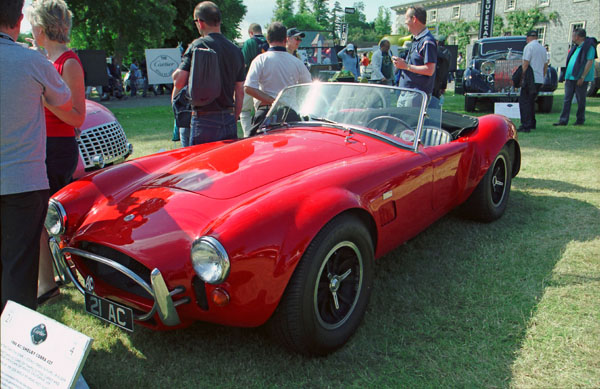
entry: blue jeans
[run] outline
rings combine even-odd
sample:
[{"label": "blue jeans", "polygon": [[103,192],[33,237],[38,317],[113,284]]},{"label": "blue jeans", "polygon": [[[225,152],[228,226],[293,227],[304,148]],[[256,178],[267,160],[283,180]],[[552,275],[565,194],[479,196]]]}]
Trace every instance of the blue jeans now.
[{"label": "blue jeans", "polygon": [[584,124],[585,119],[586,95],[588,82],[583,82],[582,86],[577,86],[577,80],[565,80],[565,86],[564,88],[565,92],[563,106],[559,121],[561,123],[568,123],[573,96],[576,95],[578,106],[576,116],[576,123]]},{"label": "blue jeans", "polygon": [[191,135],[191,129],[188,127],[180,127],[179,130],[181,145],[182,147],[186,147],[191,145],[191,138],[190,133]]},{"label": "blue jeans", "polygon": [[198,115],[194,112],[192,115],[191,124],[191,145],[195,145],[230,139],[237,139],[237,124],[234,115],[229,111],[228,111]]}]

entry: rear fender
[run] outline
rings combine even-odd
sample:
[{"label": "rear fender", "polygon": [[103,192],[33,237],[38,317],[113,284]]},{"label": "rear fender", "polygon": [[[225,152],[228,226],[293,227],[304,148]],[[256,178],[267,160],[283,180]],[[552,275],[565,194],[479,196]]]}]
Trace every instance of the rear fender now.
[{"label": "rear fender", "polygon": [[500,151],[505,145],[509,145],[509,151],[513,165],[513,177],[517,174],[520,168],[520,149],[517,140],[517,134],[515,125],[507,118],[501,115],[491,114],[480,117],[478,129],[473,134],[469,135],[465,141],[471,142],[474,148],[472,164],[462,201],[466,200],[483,177]]}]

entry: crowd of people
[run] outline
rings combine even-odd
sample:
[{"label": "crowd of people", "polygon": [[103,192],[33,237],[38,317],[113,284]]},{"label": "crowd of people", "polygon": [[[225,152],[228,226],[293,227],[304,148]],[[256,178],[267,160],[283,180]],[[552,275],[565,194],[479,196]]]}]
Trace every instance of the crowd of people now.
[{"label": "crowd of people", "polygon": [[[68,46],[72,15],[64,0],[37,0],[26,14],[32,26],[33,37],[29,49],[16,42],[24,16],[22,12],[24,0],[2,0],[0,17],[1,113],[1,256],[1,295],[2,309],[9,299],[34,309],[39,304],[59,294],[47,246],[48,235],[42,229],[49,197],[71,181],[79,156],[74,130],[85,120],[85,91],[83,67],[78,57]],[[271,23],[264,37],[260,25],[250,24],[249,35],[241,50],[221,33],[221,11],[214,2],[204,1],[195,6],[193,17],[200,37],[192,42],[183,54],[181,63],[173,75],[173,100],[176,105],[175,113],[186,112],[189,119],[175,121],[183,146],[237,138],[237,120],[241,121],[244,137],[254,135],[280,91],[291,85],[312,82],[306,64],[298,57],[298,48],[306,34],[277,22]],[[354,45],[349,44],[337,54],[344,68],[357,78],[364,74],[369,65],[372,69],[369,82],[421,90],[431,103],[439,105],[446,88],[449,54],[443,47],[443,39],[435,38],[427,28],[426,10],[419,6],[409,6],[405,15],[405,24],[414,38],[405,58],[393,56],[389,40],[383,39],[369,61],[367,54],[359,56]],[[565,126],[568,122],[573,95],[577,96],[578,106],[575,125],[584,124],[586,83],[593,80],[592,64],[596,54],[594,41],[586,36],[585,30],[579,29],[572,34],[574,44],[567,57],[564,105],[557,126]],[[519,98],[521,114],[521,131],[528,132],[536,127],[534,104],[548,66],[547,50],[538,42],[536,31],[529,31],[523,55],[521,92]],[[219,66],[220,94],[205,104],[193,106],[186,96],[193,94],[191,89],[204,87],[188,83],[193,67],[194,50],[202,48],[216,53]],[[136,95],[137,63],[134,59],[130,69],[131,95]],[[110,62],[107,71],[115,78],[120,77]],[[120,88],[115,81],[113,89]]]}]

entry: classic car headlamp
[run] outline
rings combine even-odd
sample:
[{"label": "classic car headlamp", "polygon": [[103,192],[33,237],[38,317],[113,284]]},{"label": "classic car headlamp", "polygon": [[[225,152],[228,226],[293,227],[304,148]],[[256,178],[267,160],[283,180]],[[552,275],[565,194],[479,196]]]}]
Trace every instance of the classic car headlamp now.
[{"label": "classic car headlamp", "polygon": [[480,69],[481,73],[485,75],[491,75],[494,73],[495,69],[495,63],[491,61],[486,61],[481,64]]},{"label": "classic car headlamp", "polygon": [[211,284],[218,284],[223,282],[228,276],[230,268],[230,263],[227,253],[224,248],[218,240],[209,236],[203,236],[195,241],[191,249],[191,260],[195,273],[204,281]]},{"label": "classic car headlamp", "polygon": [[48,231],[49,235],[56,236],[60,235],[64,233],[66,228],[67,216],[65,211],[61,204],[57,201],[53,199],[50,199],[48,207],[47,213],[44,224],[47,231]]}]

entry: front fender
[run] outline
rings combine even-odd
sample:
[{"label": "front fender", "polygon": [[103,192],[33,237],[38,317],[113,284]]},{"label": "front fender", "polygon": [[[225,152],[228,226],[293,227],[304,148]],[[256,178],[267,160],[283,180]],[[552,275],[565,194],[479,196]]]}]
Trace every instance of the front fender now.
[{"label": "front fender", "polygon": [[470,68],[465,70],[463,78],[463,82],[464,90],[467,93],[471,92],[476,93],[488,93],[493,91],[488,82],[478,69]]},{"label": "front fender", "polygon": [[[217,308],[220,323],[241,326],[258,326],[264,324],[274,312],[299,261],[313,239],[324,226],[337,215],[349,209],[366,209],[358,196],[342,188],[325,188],[306,194],[306,184],[293,190],[294,185],[281,192],[258,200],[245,210],[231,215],[227,221],[214,232],[231,256],[231,272],[226,282],[218,286],[227,290],[231,295],[231,305],[225,309]],[[214,287],[207,285],[208,294]],[[270,215],[266,219],[263,215]]]}]

